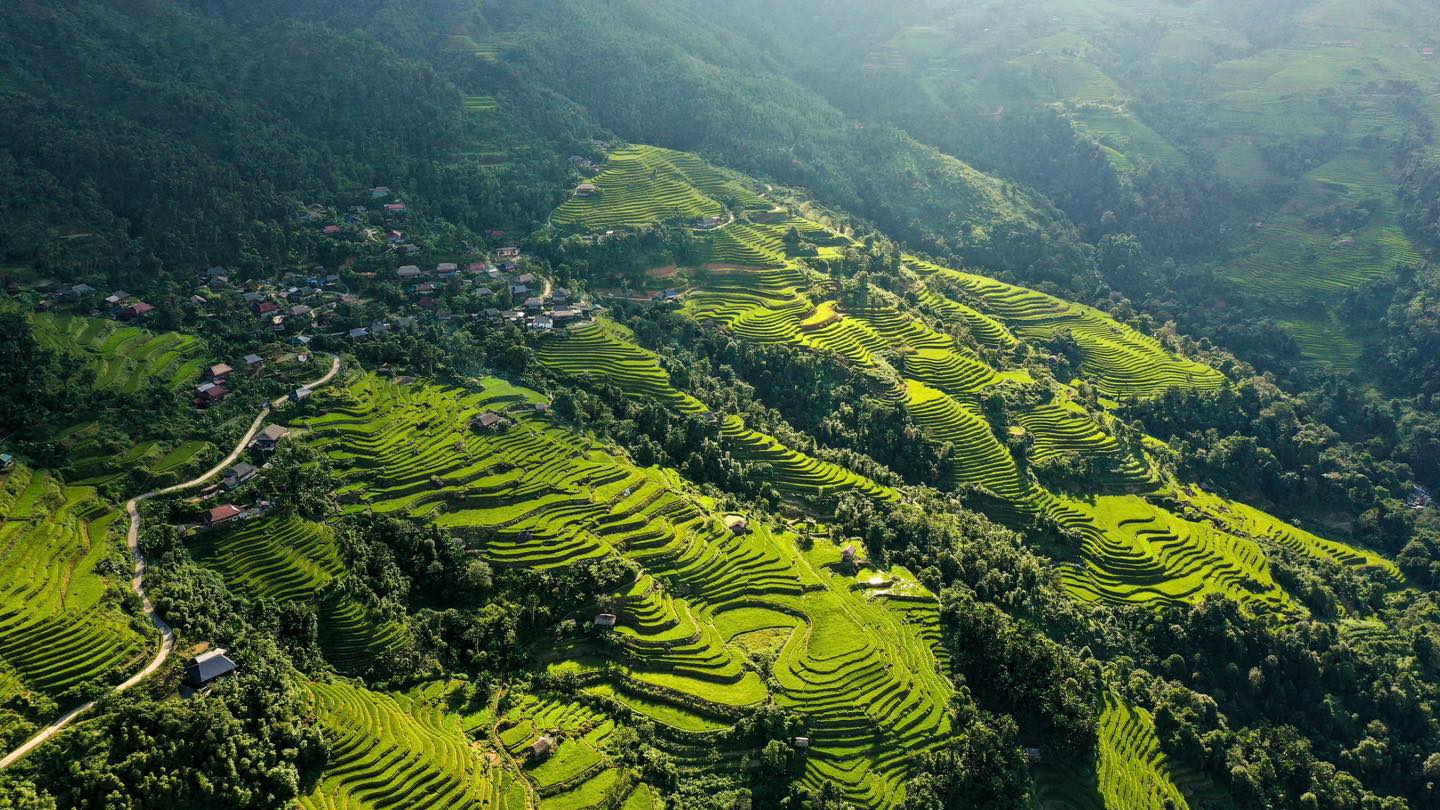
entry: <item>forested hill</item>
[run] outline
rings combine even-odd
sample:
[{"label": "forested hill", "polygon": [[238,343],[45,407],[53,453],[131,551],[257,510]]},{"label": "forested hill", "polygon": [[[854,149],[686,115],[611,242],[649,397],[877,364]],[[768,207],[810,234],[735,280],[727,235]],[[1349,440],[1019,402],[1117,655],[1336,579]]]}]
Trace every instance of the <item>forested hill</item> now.
[{"label": "forested hill", "polygon": [[[303,251],[280,233],[249,227],[250,222],[278,220],[337,191],[394,182],[435,203],[451,221],[475,228],[538,218],[555,200],[542,191],[557,186],[563,158],[603,126],[625,137],[711,152],[736,166],[809,188],[906,236],[989,263],[1018,267],[1066,260],[1069,227],[1022,189],[979,173],[885,125],[862,127],[808,90],[747,57],[743,41],[666,9],[604,9],[585,3],[519,4],[494,10],[465,3],[440,4],[431,14],[415,15],[407,4],[244,4],[147,0],[141,6],[92,0],[26,8],[3,21],[5,38],[20,45],[6,55],[4,142],[11,188],[30,191],[8,197],[6,219],[23,239],[8,240],[9,261],[38,259],[66,272],[115,268],[117,253],[148,272],[186,262],[197,252],[247,261]],[[498,115],[466,114],[466,97],[500,97]],[[619,22],[650,19],[645,29]],[[1062,245],[1048,249],[1050,231]]]},{"label": "forested hill", "polygon": [[[271,14],[254,24],[214,17],[208,4],[153,0],[131,3],[80,0],[61,3],[34,3],[11,9],[0,22],[5,51],[0,57],[0,169],[5,175],[3,263],[35,263],[73,278],[85,275],[137,286],[159,274],[189,273],[197,263],[220,262],[251,268],[306,251],[287,226],[304,214],[303,204],[332,202],[337,194],[390,182],[445,207],[434,212],[461,222],[533,221],[552,205],[563,174],[547,139],[522,116],[507,117],[504,127],[466,115],[462,90],[426,63],[405,57],[366,33]],[[511,143],[522,168],[513,177],[488,154],[508,157]]]},{"label": "forested hill", "polygon": [[1435,232],[1437,74],[1422,0],[1108,0],[759,2],[755,0],[21,0],[0,20],[0,808],[457,808],[491,810],[1289,810],[1413,810],[1440,805],[1440,402],[1440,277],[1425,259]]}]

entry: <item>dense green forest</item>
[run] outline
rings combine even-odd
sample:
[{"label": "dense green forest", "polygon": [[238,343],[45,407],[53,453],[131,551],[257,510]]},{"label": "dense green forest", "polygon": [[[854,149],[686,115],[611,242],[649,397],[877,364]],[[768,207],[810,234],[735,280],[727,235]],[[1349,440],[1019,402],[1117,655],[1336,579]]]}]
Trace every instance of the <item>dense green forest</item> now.
[{"label": "dense green forest", "polygon": [[507,0],[65,0],[19,3],[0,16],[0,727],[0,807],[28,808],[960,808],[1399,810],[1440,804],[1440,437],[1440,203],[1440,25],[1422,0],[789,1]]}]

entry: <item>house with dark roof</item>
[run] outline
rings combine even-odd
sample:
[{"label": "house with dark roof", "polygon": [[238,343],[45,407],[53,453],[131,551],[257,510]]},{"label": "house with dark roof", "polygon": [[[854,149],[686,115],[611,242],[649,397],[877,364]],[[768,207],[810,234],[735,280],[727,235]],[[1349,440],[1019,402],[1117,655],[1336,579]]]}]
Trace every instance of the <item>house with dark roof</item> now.
[{"label": "house with dark roof", "polygon": [[15,460],[12,454],[4,453],[0,455],[0,472],[8,471],[15,466]]},{"label": "house with dark roof", "polygon": [[185,679],[187,684],[194,688],[201,688],[213,682],[217,679],[231,674],[237,670],[237,665],[228,656],[227,650],[218,648],[196,656],[185,668]]},{"label": "house with dark roof", "polygon": [[253,479],[260,470],[252,464],[242,462],[234,466],[222,476],[222,485],[227,491],[232,490]]},{"label": "house with dark roof", "polygon": [[274,424],[269,424],[255,438],[253,446],[264,452],[272,452],[289,436],[290,432],[287,428]]},{"label": "house with dark roof", "polygon": [[254,368],[263,365],[264,361],[260,355],[251,353],[247,355],[243,358],[248,368]]},{"label": "house with dark roof", "polygon": [[481,430],[488,432],[501,432],[510,425],[510,421],[494,411],[487,411],[472,419],[472,426]]},{"label": "house with dark roof", "polygon": [[616,615],[611,613],[601,613],[596,616],[593,622],[594,626],[606,629],[612,629],[616,626],[618,619]]}]

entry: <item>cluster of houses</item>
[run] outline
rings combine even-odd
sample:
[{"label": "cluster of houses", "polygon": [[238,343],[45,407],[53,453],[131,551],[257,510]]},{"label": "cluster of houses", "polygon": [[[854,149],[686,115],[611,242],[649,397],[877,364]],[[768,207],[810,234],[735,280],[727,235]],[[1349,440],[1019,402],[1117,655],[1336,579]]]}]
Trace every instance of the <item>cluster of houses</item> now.
[{"label": "cluster of houses", "polygon": [[[237,373],[237,369],[226,363],[222,362],[206,367],[203,381],[195,387],[193,403],[196,407],[206,408],[224,401],[231,394],[227,386],[231,377]],[[245,356],[242,361],[244,369],[247,373],[252,373],[264,367],[265,361],[260,355],[251,353]]]},{"label": "cluster of houses", "polygon": [[[118,290],[103,298],[104,310],[112,316],[122,320],[136,320],[145,318],[156,311],[155,307],[123,290]],[[54,300],[71,303],[82,303],[91,299],[98,294],[96,289],[88,284],[79,283],[61,288],[52,294]]]},{"label": "cluster of houses", "polygon": [[248,283],[241,294],[242,301],[259,319],[261,328],[274,334],[299,332],[312,328],[324,328],[335,314],[339,304],[351,305],[359,303],[359,299],[348,292],[339,275],[332,273],[327,274],[318,269],[306,277],[295,273],[286,273],[278,285],[255,282]]},{"label": "cluster of houses", "polygon": [[[262,468],[247,461],[241,461],[222,474],[220,482],[202,490],[201,497],[207,499],[225,493],[230,493],[253,480],[260,474]],[[219,504],[203,511],[200,516],[200,524],[203,528],[210,529],[250,515],[263,513],[270,505],[262,501],[257,507],[246,508],[230,503]],[[278,424],[269,424],[256,434],[249,446],[251,450],[267,456],[275,452],[290,435],[290,430]]]},{"label": "cluster of houses", "polygon": [[370,205],[352,205],[342,212],[317,204],[310,205],[302,216],[304,221],[320,226],[322,235],[338,239],[353,239],[372,242],[383,241],[388,243],[390,251],[410,255],[420,252],[420,248],[410,243],[399,229],[409,214],[408,205],[388,186],[378,186],[368,191]]},{"label": "cluster of houses", "polygon": [[[479,316],[496,321],[505,320],[522,325],[534,332],[545,332],[590,320],[594,312],[593,304],[576,298],[568,289],[561,287],[548,290],[544,282],[532,273],[524,271],[517,261],[521,258],[519,248],[507,247],[496,250],[493,262],[477,261],[463,266],[454,262],[441,262],[432,269],[410,264],[397,269],[396,276],[405,287],[407,297],[421,308],[434,313],[442,321],[452,320],[454,313],[442,306],[438,297],[445,288],[455,282],[481,300],[498,302],[506,291],[514,306],[506,311],[496,306],[486,308]],[[364,333],[350,335],[359,338],[374,334],[373,327]]]},{"label": "cluster of houses", "polygon": [[569,289],[562,287],[555,288],[548,294],[533,295],[530,286],[524,282],[526,276],[520,276],[512,289],[512,301],[520,302],[510,310],[487,309],[482,315],[492,320],[504,319],[537,333],[547,333],[554,330],[589,323],[594,315],[594,306],[587,301],[576,300]]}]

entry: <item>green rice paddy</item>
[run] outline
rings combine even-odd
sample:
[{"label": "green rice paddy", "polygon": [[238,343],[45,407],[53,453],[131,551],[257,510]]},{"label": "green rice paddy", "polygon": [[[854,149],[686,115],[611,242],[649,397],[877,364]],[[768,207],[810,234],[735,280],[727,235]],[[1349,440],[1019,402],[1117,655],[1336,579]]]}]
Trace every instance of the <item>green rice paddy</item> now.
[{"label": "green rice paddy", "polygon": [[17,466],[0,477],[0,690],[0,737],[10,737],[23,721],[12,707],[24,704],[16,699],[29,692],[56,698],[75,686],[108,679],[115,672],[138,662],[147,652],[147,643],[117,606],[111,588],[124,588],[96,570],[104,557],[121,549],[122,514],[98,498],[92,488],[67,486],[50,473]]}]

